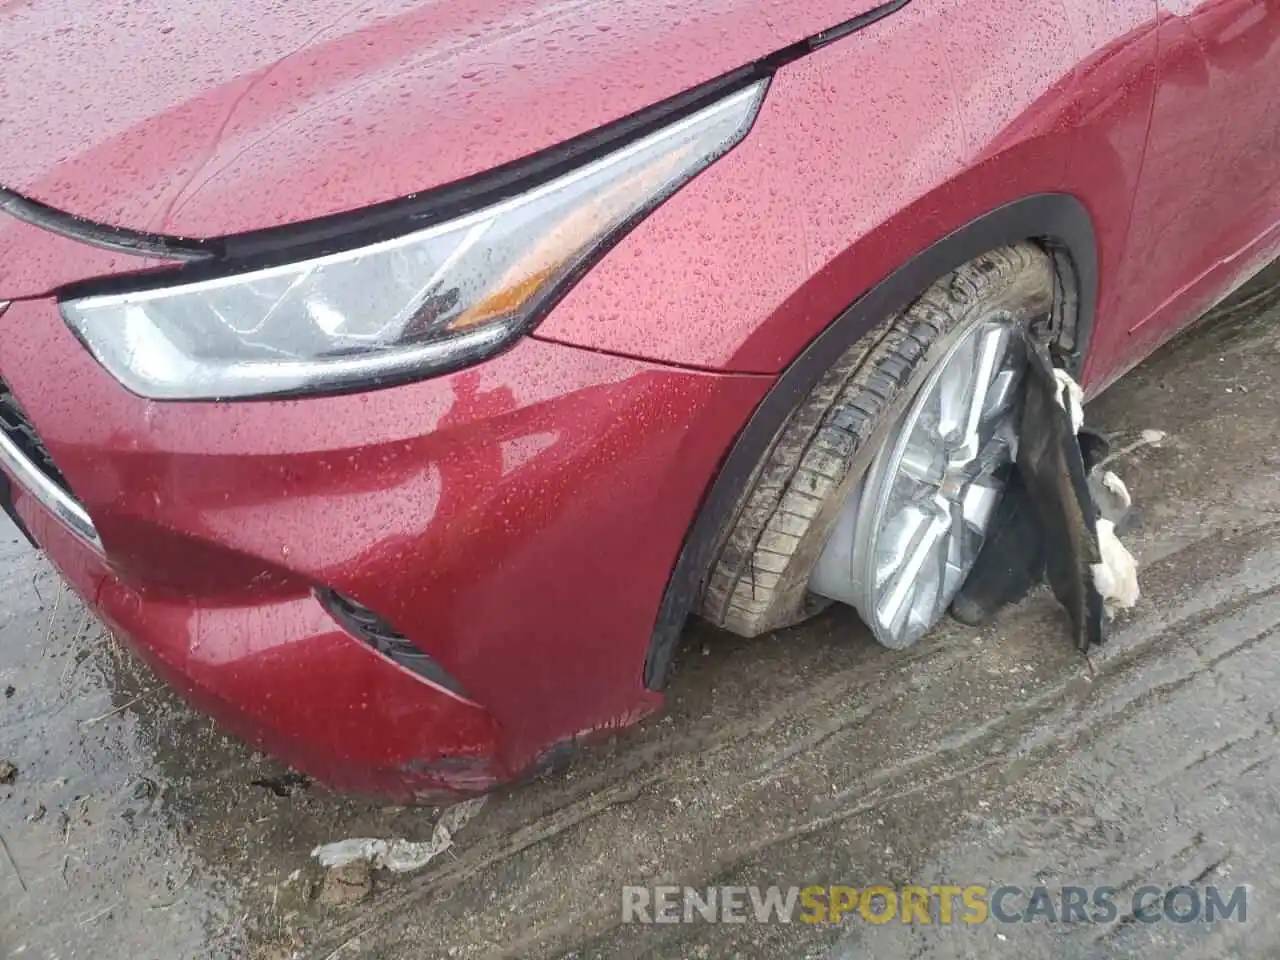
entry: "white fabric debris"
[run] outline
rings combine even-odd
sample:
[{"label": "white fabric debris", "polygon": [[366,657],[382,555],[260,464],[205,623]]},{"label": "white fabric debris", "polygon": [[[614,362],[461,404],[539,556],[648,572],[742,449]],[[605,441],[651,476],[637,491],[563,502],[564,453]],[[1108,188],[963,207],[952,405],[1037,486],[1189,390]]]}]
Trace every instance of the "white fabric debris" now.
[{"label": "white fabric debris", "polygon": [[[1112,471],[1099,472],[1100,465],[1091,472],[1087,482],[1100,515],[1095,523],[1101,563],[1090,565],[1094,585],[1102,597],[1107,615],[1112,617],[1117,610],[1132,608],[1140,596],[1136,560],[1115,534],[1115,524],[1127,511],[1132,504],[1132,498],[1124,482]],[[1074,432],[1079,435],[1084,423],[1083,390],[1066,371],[1055,368],[1053,374],[1058,388],[1055,397],[1059,406],[1067,412]],[[1141,444],[1156,444],[1165,439],[1165,432],[1149,429],[1142,432]],[[1105,463],[1130,450],[1106,458]]]},{"label": "white fabric debris", "polygon": [[1132,498],[1123,481],[1113,471],[1105,471],[1102,476],[1102,485],[1116,497],[1126,509],[1132,505]]},{"label": "white fabric debris", "polygon": [[1109,519],[1099,519],[1096,526],[1102,563],[1092,565],[1091,569],[1094,585],[1102,596],[1107,613],[1112,616],[1119,609],[1134,607],[1139,597],[1136,561],[1116,536],[1114,525]]},{"label": "white fabric debris", "polygon": [[1074,434],[1079,433],[1084,423],[1083,402],[1083,390],[1066,371],[1056,368],[1052,371],[1058,386],[1056,399],[1060,407],[1068,412]]},{"label": "white fabric debris", "polygon": [[485,802],[486,797],[480,797],[448,807],[435,825],[431,839],[423,842],[395,839],[353,838],[321,845],[312,850],[312,855],[326,868],[339,867],[362,860],[370,862],[374,868],[385,868],[395,873],[408,872],[420,869],[453,845],[453,835],[475,816]]},{"label": "white fabric debris", "polygon": [[405,872],[421,868],[452,845],[452,839],[447,831],[437,831],[429,842],[417,843],[401,839],[387,840],[367,838],[354,838],[322,845],[311,852],[325,868],[341,867],[359,861],[368,861],[376,868],[386,868],[394,872]]},{"label": "white fabric debris", "polygon": [[1111,521],[1113,525],[1121,525],[1132,504],[1132,498],[1122,480],[1111,471],[1103,471],[1096,467],[1090,473],[1087,480],[1090,495],[1098,511],[1099,518]]}]

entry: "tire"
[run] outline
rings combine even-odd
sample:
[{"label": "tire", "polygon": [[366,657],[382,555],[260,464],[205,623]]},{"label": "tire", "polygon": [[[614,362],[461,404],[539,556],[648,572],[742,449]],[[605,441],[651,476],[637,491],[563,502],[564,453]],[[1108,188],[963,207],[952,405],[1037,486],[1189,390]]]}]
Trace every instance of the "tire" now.
[{"label": "tire", "polygon": [[983,254],[934,283],[917,300],[850,347],[786,420],[755,472],[708,575],[700,604],[700,615],[717,626],[748,638],[795,624],[818,612],[830,602],[807,592],[809,576],[841,508],[910,401],[946,351],[947,346],[981,318],[1000,311],[1039,330],[1038,321],[1051,319],[1055,301],[1056,274],[1051,256],[1029,242]]}]

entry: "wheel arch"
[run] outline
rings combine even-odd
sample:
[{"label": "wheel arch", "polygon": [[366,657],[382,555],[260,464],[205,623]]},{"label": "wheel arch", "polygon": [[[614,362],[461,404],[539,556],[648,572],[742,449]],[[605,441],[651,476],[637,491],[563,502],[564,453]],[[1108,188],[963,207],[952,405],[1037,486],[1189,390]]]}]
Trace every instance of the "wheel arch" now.
[{"label": "wheel arch", "polygon": [[743,427],[720,466],[687,533],[661,601],[645,656],[644,683],[651,691],[664,689],[682,629],[702,590],[704,578],[770,444],[798,402],[812,390],[835,359],[890,314],[906,307],[936,280],[987,251],[1031,240],[1051,253],[1059,278],[1058,320],[1067,331],[1062,359],[1077,378],[1084,368],[1093,331],[1099,284],[1098,243],[1093,221],[1080,199],[1065,193],[1038,193],[1004,204],[958,228],[920,252],[858,298],[820,332],[783,371]]}]

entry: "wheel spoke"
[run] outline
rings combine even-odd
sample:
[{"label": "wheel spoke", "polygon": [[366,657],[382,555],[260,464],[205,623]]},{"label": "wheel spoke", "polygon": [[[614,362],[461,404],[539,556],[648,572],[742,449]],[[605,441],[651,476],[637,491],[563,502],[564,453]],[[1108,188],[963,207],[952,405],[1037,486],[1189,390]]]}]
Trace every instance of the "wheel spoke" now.
[{"label": "wheel spoke", "polygon": [[921,441],[927,438],[913,435],[903,452],[899,468],[900,472],[912,480],[924,485],[935,488],[941,484],[944,476],[945,463],[935,442],[932,447]]},{"label": "wheel spoke", "polygon": [[937,385],[939,414],[938,433],[942,439],[953,442],[960,441],[975,386],[972,375],[977,344],[976,338],[970,336],[958,347],[940,376]]},{"label": "wheel spoke", "polygon": [[970,381],[964,417],[964,424],[959,448],[951,458],[954,463],[972,459],[977,456],[981,441],[980,431],[990,391],[1004,353],[1007,333],[1002,327],[994,326],[985,329],[977,338],[974,361],[968,372]]},{"label": "wheel spoke", "polygon": [[988,427],[995,427],[990,433],[984,432],[977,454],[965,466],[963,473],[971,483],[995,472],[1013,461],[1015,449],[1014,436],[1010,436],[1010,431],[1006,429],[1007,424],[997,423]]},{"label": "wheel spoke", "polygon": [[981,417],[984,422],[999,419],[1001,415],[1009,411],[1021,380],[1020,371],[1005,367],[997,373],[988,390]]},{"label": "wheel spoke", "polygon": [[[939,581],[940,587],[940,597],[951,597],[959,588],[966,566],[964,552],[967,545],[968,532],[961,504],[953,502],[950,506],[950,527],[946,551],[939,551],[941,560]],[[940,605],[935,597],[935,606]]]},{"label": "wheel spoke", "polygon": [[982,534],[986,529],[992,515],[1002,495],[1002,490],[980,479],[969,485],[964,492],[960,505],[960,512],[966,525],[975,532]]},{"label": "wheel spoke", "polygon": [[913,527],[902,560],[889,576],[877,614],[882,624],[889,630],[896,631],[903,624],[911,606],[909,602],[919,585],[918,578],[931,558],[937,553],[946,554],[941,542],[950,528],[950,519],[948,514],[940,510],[926,514],[921,514],[918,521]]}]

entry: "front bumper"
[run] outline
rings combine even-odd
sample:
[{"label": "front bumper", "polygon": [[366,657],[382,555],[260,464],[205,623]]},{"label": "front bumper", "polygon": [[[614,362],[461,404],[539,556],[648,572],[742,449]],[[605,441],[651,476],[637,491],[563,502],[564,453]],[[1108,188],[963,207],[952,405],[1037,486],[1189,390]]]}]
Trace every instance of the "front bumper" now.
[{"label": "front bumper", "polygon": [[[42,506],[29,479],[15,474],[15,509],[74,589],[175,686],[241,736],[343,791],[410,800],[469,794],[517,776],[559,745],[635,721],[661,704],[642,683],[644,661],[662,591],[701,498],[736,433],[771,383],[768,378],[678,370],[529,339],[480,366],[415,384],[345,396],[244,403],[158,403],[135,398],[104,373],[65,327],[52,299],[15,302],[0,319],[0,368],[94,526],[101,549]],[[457,681],[458,694],[398,665],[353,634],[316,598],[324,589],[334,590],[379,614]]]}]

